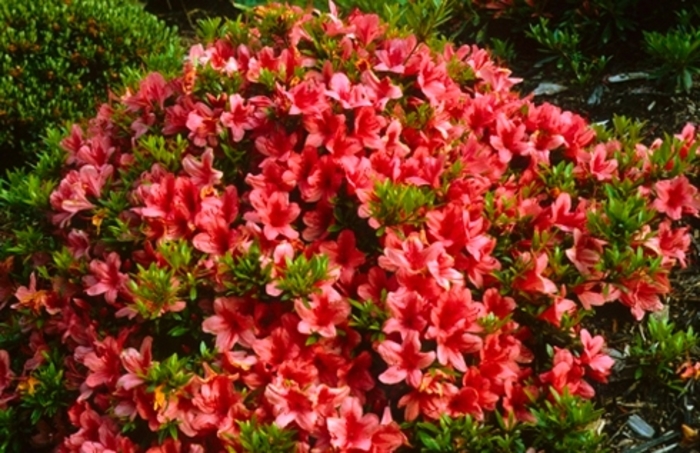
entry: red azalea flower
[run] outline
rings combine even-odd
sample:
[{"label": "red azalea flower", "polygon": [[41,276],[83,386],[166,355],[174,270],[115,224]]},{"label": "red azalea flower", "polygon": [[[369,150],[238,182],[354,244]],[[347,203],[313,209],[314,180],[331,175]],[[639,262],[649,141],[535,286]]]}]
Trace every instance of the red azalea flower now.
[{"label": "red azalea flower", "polygon": [[52,217],[52,221],[61,227],[65,227],[75,214],[79,212],[95,208],[95,205],[90,202],[87,198],[88,195],[80,180],[78,172],[72,171],[60,182],[58,187],[50,196],[50,202],[55,211]]},{"label": "red azalea flower", "polygon": [[9,387],[11,383],[14,378],[14,374],[10,366],[10,360],[9,353],[5,350],[0,350],[0,397],[2,397],[3,392]]},{"label": "red azalea flower", "polygon": [[239,240],[238,231],[229,227],[227,223],[221,219],[217,218],[205,228],[205,231],[194,236],[191,242],[195,248],[203,252],[208,253],[214,256],[222,256],[230,251],[234,250]]},{"label": "red azalea flower", "polygon": [[362,72],[361,78],[362,82],[368,87],[372,89],[373,93],[369,92],[374,102],[373,106],[376,110],[383,111],[390,100],[395,99],[400,99],[403,95],[401,88],[398,86],[393,84],[391,79],[387,76],[380,80],[379,77],[370,70]]},{"label": "red azalea flower", "polygon": [[405,380],[412,386],[418,388],[423,374],[421,370],[431,365],[435,359],[435,352],[431,352],[421,353],[421,345],[418,333],[414,331],[409,331],[401,344],[388,340],[384,341],[377,347],[377,351],[384,360],[390,367],[379,376],[379,380],[386,384],[395,384]]},{"label": "red azalea flower", "polygon": [[662,266],[675,264],[676,260],[680,263],[681,267],[686,267],[686,252],[690,246],[691,240],[687,227],[677,228],[673,228],[671,221],[667,219],[660,223],[658,227],[657,235],[649,238],[643,244],[662,256]]},{"label": "red azalea flower", "polygon": [[657,195],[657,199],[653,203],[654,208],[660,212],[666,214],[671,220],[679,220],[684,213],[693,215],[697,215],[700,207],[700,200],[698,197],[698,189],[689,183],[685,176],[678,176],[672,179],[660,181],[656,183],[654,187]]},{"label": "red azalea flower", "polygon": [[159,72],[151,72],[139,83],[139,91],[133,95],[129,95],[128,91],[122,99],[124,103],[130,111],[151,110],[155,104],[163,111],[165,101],[173,94],[173,89],[166,81],[164,77]]},{"label": "red azalea flower", "polygon": [[426,248],[417,233],[412,233],[408,238],[400,243],[400,249],[389,246],[384,249],[384,255],[379,257],[379,265],[386,270],[396,272],[399,277],[412,275],[419,273],[427,268],[429,262],[437,260],[438,256],[444,252],[444,248],[441,243],[434,243]]},{"label": "red azalea flower", "polygon": [[298,326],[298,332],[308,335],[316,333],[325,338],[332,338],[336,336],[336,326],[347,321],[351,311],[350,305],[345,298],[329,286],[323,286],[320,294],[316,293],[310,294],[308,303],[296,298],[294,305],[296,313],[299,315],[300,319]]},{"label": "red azalea flower", "polygon": [[541,274],[547,269],[548,261],[548,257],[546,253],[541,253],[535,258],[528,252],[523,252],[520,259],[529,265],[529,269],[522,275],[517,278],[512,287],[525,291],[529,291],[550,294],[556,292],[557,288],[553,282]]},{"label": "red azalea flower", "polygon": [[204,332],[216,335],[216,346],[219,352],[229,351],[237,344],[247,348],[251,348],[256,339],[254,333],[254,321],[252,316],[248,314],[250,307],[250,302],[244,299],[233,297],[220,297],[214,300],[214,310],[216,314],[204,320],[202,324],[202,329]]},{"label": "red azalea flower", "polygon": [[589,276],[596,275],[595,267],[600,261],[600,257],[603,252],[603,246],[608,244],[604,241],[593,237],[583,232],[576,227],[573,231],[574,244],[572,248],[566,250],[565,254],[583,276]]},{"label": "red azalea flower", "polygon": [[365,255],[357,249],[355,235],[351,230],[346,229],[338,234],[337,241],[323,242],[318,249],[329,258],[331,265],[341,267],[340,281],[346,284],[350,284],[357,268],[366,262]]},{"label": "red azalea flower", "polygon": [[110,390],[114,390],[121,374],[121,353],[129,332],[124,329],[117,338],[109,336],[102,341],[95,341],[92,348],[80,347],[76,349],[75,355],[77,361],[85,365],[90,371],[85,381],[86,386],[91,389],[104,385]]},{"label": "red azalea flower", "polygon": [[264,394],[267,400],[272,406],[272,410],[275,415],[275,422],[281,429],[294,422],[302,429],[306,431],[313,431],[318,418],[315,408],[317,396],[316,394],[317,390],[312,387],[302,389],[295,383],[278,380],[276,382],[268,385],[265,390]]},{"label": "red azalea flower", "polygon": [[235,420],[248,415],[248,410],[244,407],[242,395],[235,390],[234,383],[238,378],[236,375],[218,374],[205,365],[206,378],[195,378],[188,389],[193,395],[191,402],[193,408],[184,416],[189,418],[191,428],[201,436],[208,431],[221,432],[232,429],[235,424]]},{"label": "red azalea flower", "polygon": [[229,128],[231,132],[231,136],[234,142],[240,142],[243,138],[246,131],[253,130],[261,124],[260,114],[256,113],[255,106],[249,104],[244,106],[245,100],[237,93],[229,96],[230,110],[222,113],[220,119],[223,126]]},{"label": "red azalea flower", "polygon": [[629,307],[634,317],[639,321],[643,318],[646,311],[653,312],[662,310],[664,306],[659,296],[669,291],[667,279],[657,274],[655,281],[648,277],[640,276],[633,277],[622,281],[622,289],[620,293],[620,298],[621,302]]},{"label": "red azalea flower", "polygon": [[290,224],[295,221],[301,211],[298,204],[289,202],[289,193],[277,191],[266,197],[260,190],[253,190],[250,196],[251,203],[255,209],[255,213],[249,213],[244,216],[247,220],[262,223],[265,237],[269,240],[274,240],[280,235],[293,240],[298,238],[299,234],[294,230]]},{"label": "red azalea flower", "polygon": [[596,395],[594,389],[583,379],[585,372],[579,359],[573,356],[569,350],[556,347],[553,362],[553,366],[550,371],[540,374],[540,378],[542,382],[551,384],[554,389],[561,395],[567,388],[570,395],[578,395],[584,398],[589,399]]},{"label": "red azalea flower", "polygon": [[608,159],[608,149],[605,144],[599,144],[594,147],[593,153],[585,153],[581,154],[589,161],[585,162],[587,165],[586,171],[596,178],[597,181],[602,181],[611,180],[613,176],[617,176],[618,163],[616,159]]},{"label": "red azalea flower", "polygon": [[329,82],[329,90],[325,91],[326,96],[339,102],[343,108],[349,110],[364,107],[372,106],[368,94],[364,85],[351,85],[350,81],[344,73],[338,73],[333,74]]},{"label": "red azalea flower", "polygon": [[438,370],[423,375],[419,385],[411,389],[410,392],[401,397],[397,406],[399,408],[405,407],[404,414],[405,421],[413,421],[421,415],[433,420],[439,420],[448,410],[448,405],[452,396],[456,394],[458,390],[456,386],[451,382],[452,378]]},{"label": "red azalea flower", "polygon": [[557,327],[560,327],[562,318],[565,313],[572,317],[576,312],[576,304],[574,301],[565,298],[566,292],[565,286],[563,284],[561,290],[561,295],[555,295],[551,304],[543,313],[539,315],[539,318],[549,322]]},{"label": "red azalea flower", "polygon": [[298,84],[288,91],[284,91],[284,95],[290,100],[291,104],[289,111],[289,115],[318,115],[330,107],[324,96],[324,87],[313,79],[308,79]]},{"label": "red azalea flower", "polygon": [[359,355],[337,370],[338,378],[340,384],[346,385],[351,389],[354,396],[362,397],[367,392],[375,388],[375,381],[373,376],[370,371],[372,363],[372,357],[369,351],[362,351]]},{"label": "red azalea flower", "polygon": [[582,329],[580,333],[581,342],[584,348],[580,358],[582,364],[588,368],[587,375],[599,382],[607,383],[607,376],[609,375],[614,364],[614,360],[609,356],[602,352],[605,342],[602,336],[598,336],[592,337],[587,329]]},{"label": "red azalea flower", "polygon": [[369,451],[372,445],[372,437],[379,425],[379,418],[374,414],[362,414],[362,406],[357,398],[349,397],[344,400],[339,413],[339,417],[330,417],[325,420],[331,437],[331,445],[343,452],[348,452],[354,449],[362,451]]},{"label": "red azalea flower", "polygon": [[401,287],[397,291],[393,291],[388,294],[386,298],[386,305],[391,315],[384,324],[382,331],[388,334],[398,332],[404,340],[410,332],[422,333],[428,323],[427,319],[428,315],[429,307],[424,298],[418,293]]}]

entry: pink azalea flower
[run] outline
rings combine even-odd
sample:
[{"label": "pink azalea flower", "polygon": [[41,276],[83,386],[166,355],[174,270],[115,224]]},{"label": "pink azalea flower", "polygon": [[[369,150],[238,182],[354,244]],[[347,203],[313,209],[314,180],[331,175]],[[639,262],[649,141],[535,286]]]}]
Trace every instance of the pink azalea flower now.
[{"label": "pink azalea flower", "polygon": [[412,35],[404,39],[398,38],[385,41],[383,48],[376,51],[375,54],[380,63],[373,68],[378,71],[382,71],[391,72],[399,74],[403,74],[406,69],[405,64],[409,54],[416,48],[416,38]]},{"label": "pink azalea flower", "polygon": [[680,263],[681,267],[686,267],[686,252],[690,246],[691,240],[687,227],[677,228],[673,228],[671,222],[667,219],[660,223],[658,229],[657,236],[651,237],[645,241],[644,245],[653,250],[662,257],[662,265],[674,265],[676,261]]},{"label": "pink azalea flower", "polygon": [[201,157],[201,160],[198,160],[191,155],[187,155],[183,160],[182,163],[184,171],[190,176],[193,183],[199,188],[212,187],[216,185],[220,182],[223,175],[223,172],[213,169],[213,151],[211,148],[207,148]]},{"label": "pink azalea flower", "polygon": [[388,102],[393,99],[397,99],[401,98],[403,94],[400,87],[396,85],[394,85],[389,77],[385,77],[380,80],[378,76],[368,69],[362,73],[361,77],[362,83],[373,91],[369,93],[373,100],[375,109],[382,111],[385,109]]},{"label": "pink azalea flower", "polygon": [[401,430],[400,426],[392,419],[390,407],[385,407],[379,427],[376,429],[372,439],[372,447],[370,451],[372,453],[384,453],[396,450],[397,449],[404,445],[408,445],[408,440],[406,436]]},{"label": "pink azalea flower", "polygon": [[440,419],[444,414],[448,412],[448,405],[452,397],[458,390],[456,386],[451,382],[451,378],[441,371],[437,370],[431,373],[423,375],[419,385],[413,388],[406,394],[399,399],[398,408],[405,407],[404,414],[405,421],[413,421],[421,415],[429,419],[436,420]]},{"label": "pink azalea flower", "polygon": [[210,146],[215,147],[218,143],[218,136],[221,132],[221,128],[219,120],[220,110],[213,110],[204,103],[199,102],[194,105],[194,109],[188,113],[185,125],[190,132],[189,137],[196,146],[201,147]]},{"label": "pink azalea flower", "polygon": [[83,281],[86,286],[86,294],[93,296],[104,294],[105,300],[111,304],[115,304],[118,294],[126,289],[126,284],[129,280],[128,276],[120,272],[121,264],[121,260],[116,252],[111,252],[106,257],[106,261],[101,261],[96,259],[92,260],[89,266],[91,274],[84,277]]},{"label": "pink azalea flower", "polygon": [[132,348],[128,348],[121,352],[121,362],[127,373],[121,376],[116,383],[117,387],[121,388],[128,391],[145,383],[148,371],[152,363],[152,354],[151,350],[153,339],[149,336],[143,339],[140,350]]},{"label": "pink azalea flower", "polygon": [[326,96],[338,101],[344,109],[353,109],[361,107],[368,107],[373,105],[368,98],[368,94],[363,85],[356,85],[352,86],[349,79],[344,73],[338,72],[331,77],[329,84],[329,89],[325,91]]},{"label": "pink azalea flower", "polygon": [[50,305],[51,294],[48,290],[37,290],[36,285],[36,275],[33,271],[30,275],[29,287],[21,286],[15,291],[15,296],[19,302],[10,307],[15,309],[22,308],[28,308],[33,312],[38,314],[42,308],[46,309],[49,314],[55,314],[59,311]]},{"label": "pink azalea flower", "polygon": [[555,351],[552,369],[539,375],[542,382],[551,384],[554,389],[559,393],[563,393],[566,388],[571,395],[578,395],[584,398],[589,399],[596,395],[594,389],[583,379],[585,372],[579,359],[573,356],[569,350],[555,347]]}]

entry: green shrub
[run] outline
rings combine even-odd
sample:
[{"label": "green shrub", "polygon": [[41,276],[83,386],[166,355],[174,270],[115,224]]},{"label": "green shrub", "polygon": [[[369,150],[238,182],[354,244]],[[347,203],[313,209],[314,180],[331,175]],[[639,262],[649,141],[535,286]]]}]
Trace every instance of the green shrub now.
[{"label": "green shrub", "polygon": [[94,112],[96,103],[107,101],[109,90],[116,91],[125,74],[142,69],[157,70],[167,73],[180,69],[183,52],[181,43],[175,29],[169,28],[134,2],[114,0],[61,0],[29,2],[18,0],[4,0],[0,5],[0,124],[0,171],[32,162],[47,127],[72,122],[90,112]]},{"label": "green shrub", "polygon": [[692,28],[681,28],[664,33],[652,32],[644,34],[644,50],[650,56],[652,60],[659,63],[655,74],[662,79],[675,82],[676,91],[690,92],[693,85],[693,75],[700,72],[700,29]]}]

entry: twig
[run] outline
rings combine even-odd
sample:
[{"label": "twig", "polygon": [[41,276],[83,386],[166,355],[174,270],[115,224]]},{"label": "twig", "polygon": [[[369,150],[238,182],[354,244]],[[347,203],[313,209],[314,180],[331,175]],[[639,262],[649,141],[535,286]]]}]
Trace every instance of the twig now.
[{"label": "twig", "polygon": [[670,431],[655,439],[651,440],[631,449],[625,451],[624,453],[644,453],[656,446],[677,438],[680,437],[680,433],[676,431]]}]

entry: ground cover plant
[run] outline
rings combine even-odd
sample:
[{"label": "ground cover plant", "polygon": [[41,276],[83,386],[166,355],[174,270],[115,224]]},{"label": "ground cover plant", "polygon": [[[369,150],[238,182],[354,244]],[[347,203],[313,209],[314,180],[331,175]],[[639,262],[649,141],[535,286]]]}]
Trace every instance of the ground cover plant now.
[{"label": "ground cover plant", "polygon": [[[693,181],[697,154],[694,127],[644,146],[631,124],[619,119],[610,130],[592,129],[581,116],[519,96],[513,89],[516,80],[478,47],[419,40],[410,32],[383,24],[377,15],[354,13],[347,17],[268,5],[257,9],[244,21],[207,21],[179,78],[152,73],[61,140],[61,150],[48,149],[33,174],[36,183],[8,187],[5,200],[36,190],[28,209],[35,233],[8,232],[0,253],[0,317],[4,334],[0,339],[0,436],[8,452],[55,446],[61,451],[233,451],[543,451],[603,450],[601,435],[588,427],[601,415],[590,402],[596,382],[605,383],[613,365],[601,336],[581,326],[582,320],[603,305],[621,304],[639,320],[662,308],[672,267],[685,264],[690,235],[678,221],[697,214],[700,203]],[[52,171],[62,165],[60,179],[51,180]]]},{"label": "ground cover plant", "polygon": [[97,105],[107,100],[110,90],[117,90],[129,70],[158,70],[166,73],[180,69],[184,48],[176,31],[131,1],[92,0],[50,1],[28,2],[5,0],[0,5],[0,20],[3,24],[0,36],[0,170],[3,174],[6,169],[35,163],[35,155],[41,147],[41,140],[49,127],[59,127],[93,114]]}]

